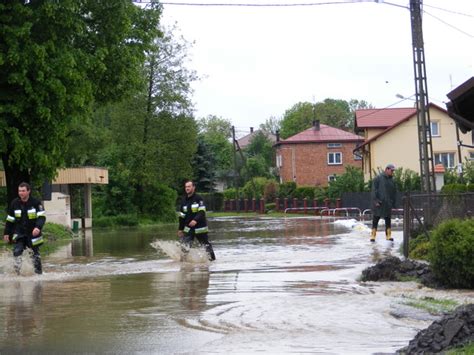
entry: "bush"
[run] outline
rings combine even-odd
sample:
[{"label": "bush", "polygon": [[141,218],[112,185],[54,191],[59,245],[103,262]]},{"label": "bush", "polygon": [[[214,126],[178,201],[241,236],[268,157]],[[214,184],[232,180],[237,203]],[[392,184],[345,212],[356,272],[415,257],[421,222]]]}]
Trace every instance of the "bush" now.
[{"label": "bush", "polygon": [[441,192],[444,193],[449,194],[462,193],[467,192],[467,185],[456,183],[452,183],[454,184],[447,184],[442,187]]},{"label": "bush", "polygon": [[433,272],[441,282],[448,286],[458,288],[474,288],[474,219],[461,220],[457,219],[452,219],[441,224],[433,231],[431,239],[431,247],[428,256]]},{"label": "bush", "polygon": [[423,233],[416,236],[418,237],[412,238],[409,242],[409,257],[413,259],[417,259],[426,260],[428,257],[428,255],[430,247],[430,241],[427,235]]},{"label": "bush", "polygon": [[266,183],[266,184],[264,188],[264,198],[266,202],[273,202],[277,196],[279,189],[279,184],[275,181],[271,180]]},{"label": "bush", "polygon": [[[236,199],[236,195],[237,191],[236,188],[230,188],[223,191],[224,200],[225,199],[229,200],[232,199]],[[239,195],[242,195],[241,194],[241,191],[239,191]],[[239,197],[240,198],[242,196],[240,196]]]},{"label": "bush", "polygon": [[297,186],[295,182],[286,182],[281,184],[280,185],[278,196],[280,198],[287,198],[289,199],[294,197],[294,193],[297,187]]},{"label": "bush", "polygon": [[310,200],[313,200],[315,196],[315,189],[314,187],[306,186],[299,186],[301,187],[297,187],[294,193],[294,196],[292,197],[296,197],[298,199],[302,199],[306,198]]},{"label": "bush", "polygon": [[264,195],[264,189],[267,184],[270,180],[264,177],[255,177],[247,182],[242,189],[242,193],[244,198],[253,199],[251,198],[259,199],[263,197]]}]

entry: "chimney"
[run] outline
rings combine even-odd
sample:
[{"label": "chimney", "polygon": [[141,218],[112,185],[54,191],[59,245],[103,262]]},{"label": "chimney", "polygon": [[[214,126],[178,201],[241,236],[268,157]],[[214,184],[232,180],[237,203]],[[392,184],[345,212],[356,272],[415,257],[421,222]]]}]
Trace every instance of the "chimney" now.
[{"label": "chimney", "polygon": [[254,131],[254,127],[250,127],[250,133],[252,134]]},{"label": "chimney", "polygon": [[315,131],[319,131],[320,129],[320,121],[318,120],[313,120],[313,128]]},{"label": "chimney", "polygon": [[276,130],[276,142],[279,142],[280,140],[280,131],[278,130]]}]

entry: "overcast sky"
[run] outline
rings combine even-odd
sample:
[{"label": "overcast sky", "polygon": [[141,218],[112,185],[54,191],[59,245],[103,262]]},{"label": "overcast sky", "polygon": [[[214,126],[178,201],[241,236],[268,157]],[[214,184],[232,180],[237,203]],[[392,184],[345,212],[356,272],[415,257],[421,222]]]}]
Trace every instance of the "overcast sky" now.
[{"label": "overcast sky", "polygon": [[[365,100],[378,108],[412,106],[414,102],[409,100],[396,104],[400,99],[395,95],[412,96],[415,91],[412,55],[409,0],[379,1],[382,3],[366,2],[287,7],[224,7],[164,5],[163,21],[167,26],[176,23],[185,39],[195,43],[191,49],[188,67],[195,70],[202,79],[193,85],[197,118],[214,115],[229,119],[241,134],[251,126],[257,127],[271,116],[281,118],[285,111],[300,101],[318,102],[328,98],[348,100],[353,99]],[[445,109],[446,93],[474,75],[474,0],[424,0],[423,32],[425,44],[425,59],[430,100]],[[336,0],[167,0],[163,2],[258,4],[330,3]]]}]

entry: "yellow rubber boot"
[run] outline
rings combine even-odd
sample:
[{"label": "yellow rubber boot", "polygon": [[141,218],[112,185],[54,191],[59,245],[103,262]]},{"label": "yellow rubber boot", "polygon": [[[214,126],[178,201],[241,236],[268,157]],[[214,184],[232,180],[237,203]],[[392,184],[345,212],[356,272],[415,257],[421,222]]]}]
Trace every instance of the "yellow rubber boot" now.
[{"label": "yellow rubber boot", "polygon": [[376,234],[377,230],[376,228],[372,228],[371,233],[370,241],[373,242],[375,242]]},{"label": "yellow rubber boot", "polygon": [[391,241],[393,241],[393,239],[391,235],[391,230],[392,229],[388,228],[386,230],[386,240]]}]

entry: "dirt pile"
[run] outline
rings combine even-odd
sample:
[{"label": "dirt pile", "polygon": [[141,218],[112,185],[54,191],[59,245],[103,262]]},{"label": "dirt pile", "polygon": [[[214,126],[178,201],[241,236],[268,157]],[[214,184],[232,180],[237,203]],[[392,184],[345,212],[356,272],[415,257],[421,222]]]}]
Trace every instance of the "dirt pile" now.
[{"label": "dirt pile", "polygon": [[421,331],[416,335],[414,339],[410,341],[408,346],[398,351],[397,353],[404,354],[428,354],[441,352],[451,348],[464,345],[470,342],[474,342],[474,303],[469,305],[461,306],[451,313],[445,316],[441,319],[432,323],[428,328]]},{"label": "dirt pile", "polygon": [[425,286],[433,288],[444,288],[435,278],[428,264],[423,263],[408,259],[402,260],[394,256],[390,256],[382,260],[375,265],[367,268],[363,270],[361,280],[364,281],[402,281],[408,278],[416,278]]}]

